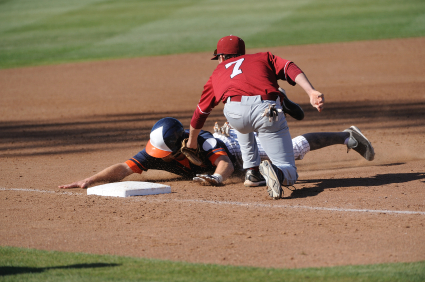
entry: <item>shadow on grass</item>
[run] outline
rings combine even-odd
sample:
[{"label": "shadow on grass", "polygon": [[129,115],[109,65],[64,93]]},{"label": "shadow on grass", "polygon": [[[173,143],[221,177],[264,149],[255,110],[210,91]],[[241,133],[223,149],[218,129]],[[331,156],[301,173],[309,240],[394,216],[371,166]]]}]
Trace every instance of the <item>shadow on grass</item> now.
[{"label": "shadow on grass", "polygon": [[425,183],[425,173],[394,173],[390,174],[379,174],[372,177],[353,178],[333,179],[317,179],[301,180],[296,183],[305,184],[316,183],[314,187],[303,188],[301,189],[297,189],[292,192],[291,198],[303,198],[315,196],[322,192],[326,189],[339,188],[362,187],[368,188],[369,187],[378,187],[383,185],[399,183],[404,183],[417,180],[424,180],[423,182]]},{"label": "shadow on grass", "polygon": [[31,273],[41,273],[45,271],[51,270],[62,269],[81,269],[92,268],[111,267],[120,266],[120,264],[108,263],[89,263],[85,264],[76,264],[63,266],[45,267],[29,267],[7,266],[0,266],[0,276],[13,275]]}]

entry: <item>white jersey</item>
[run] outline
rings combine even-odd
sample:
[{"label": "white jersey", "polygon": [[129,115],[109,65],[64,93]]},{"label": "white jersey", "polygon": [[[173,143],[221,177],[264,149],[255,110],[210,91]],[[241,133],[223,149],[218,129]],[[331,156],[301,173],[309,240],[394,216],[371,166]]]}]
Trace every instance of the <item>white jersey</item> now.
[{"label": "white jersey", "polygon": [[[237,136],[234,129],[230,129],[228,132],[229,136],[227,136],[221,133],[215,132],[213,135],[214,137],[223,141],[226,146],[231,154],[235,156],[238,169],[242,169],[243,165],[242,157],[240,147],[237,138]],[[306,153],[310,152],[310,147],[308,141],[302,136],[298,136],[292,139],[292,143],[294,152],[294,156],[295,160],[302,160]],[[259,139],[257,137],[257,133],[254,133],[256,138],[258,148],[261,159],[261,161],[265,160],[269,160],[269,159],[264,150],[261,144]]]}]

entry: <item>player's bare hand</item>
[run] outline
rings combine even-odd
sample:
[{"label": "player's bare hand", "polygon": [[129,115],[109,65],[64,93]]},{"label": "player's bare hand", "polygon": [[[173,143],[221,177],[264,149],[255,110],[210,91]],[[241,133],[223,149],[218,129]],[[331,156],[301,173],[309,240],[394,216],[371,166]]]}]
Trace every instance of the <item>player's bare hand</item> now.
[{"label": "player's bare hand", "polygon": [[89,182],[86,180],[82,180],[80,181],[74,182],[70,184],[64,185],[59,186],[59,188],[63,189],[78,188],[87,188],[89,186]]},{"label": "player's bare hand", "polygon": [[320,113],[323,110],[324,106],[324,100],[325,102],[324,94],[316,90],[314,90],[310,95],[310,101],[311,105],[317,109]]}]

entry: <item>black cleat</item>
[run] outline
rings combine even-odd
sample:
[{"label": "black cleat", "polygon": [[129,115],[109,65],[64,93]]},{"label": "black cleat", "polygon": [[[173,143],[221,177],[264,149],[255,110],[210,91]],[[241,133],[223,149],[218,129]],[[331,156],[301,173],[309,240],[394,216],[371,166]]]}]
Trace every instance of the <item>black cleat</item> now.
[{"label": "black cleat", "polygon": [[266,181],[259,171],[260,170],[248,169],[247,170],[245,176],[245,180],[244,185],[248,187],[266,186]]}]

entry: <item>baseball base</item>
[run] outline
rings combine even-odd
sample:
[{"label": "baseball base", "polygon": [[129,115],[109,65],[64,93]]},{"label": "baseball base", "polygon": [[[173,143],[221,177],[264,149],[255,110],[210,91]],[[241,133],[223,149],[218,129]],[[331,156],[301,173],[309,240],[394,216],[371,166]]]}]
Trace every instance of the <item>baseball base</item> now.
[{"label": "baseball base", "polygon": [[166,185],[148,182],[130,181],[125,181],[123,182],[118,182],[105,184],[92,187],[87,189],[87,195],[95,195],[117,197],[121,197],[140,196],[162,194],[167,193],[171,193],[171,187]]}]

